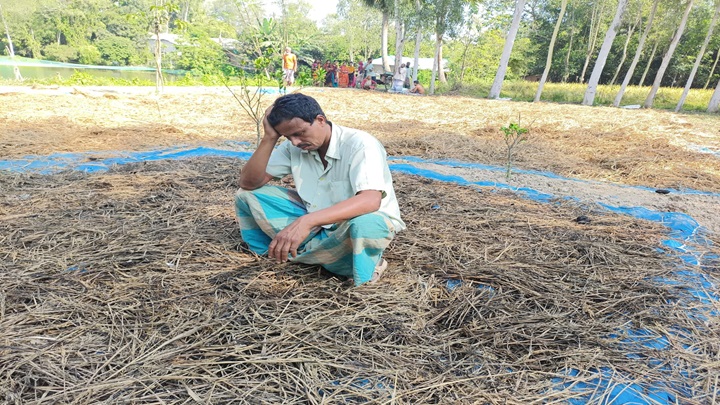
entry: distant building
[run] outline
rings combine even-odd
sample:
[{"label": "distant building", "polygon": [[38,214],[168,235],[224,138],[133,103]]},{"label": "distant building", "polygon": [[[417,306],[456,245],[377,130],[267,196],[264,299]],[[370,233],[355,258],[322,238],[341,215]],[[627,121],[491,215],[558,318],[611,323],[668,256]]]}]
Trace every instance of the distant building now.
[{"label": "distant building", "polygon": [[[162,53],[171,53],[177,51],[177,47],[178,41],[180,36],[176,34],[166,33],[160,33],[159,36],[161,44],[161,49]],[[151,51],[154,52],[156,48],[157,35],[150,33],[148,39],[148,45]]]}]

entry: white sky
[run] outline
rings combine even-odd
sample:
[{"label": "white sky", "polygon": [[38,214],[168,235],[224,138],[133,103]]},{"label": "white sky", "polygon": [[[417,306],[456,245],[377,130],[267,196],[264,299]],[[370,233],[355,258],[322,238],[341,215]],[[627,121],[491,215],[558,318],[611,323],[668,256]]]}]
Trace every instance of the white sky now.
[{"label": "white sky", "polygon": [[[319,23],[328,15],[336,12],[337,4],[338,0],[311,0],[308,2],[312,4],[312,9],[311,13],[308,17],[315,21]],[[265,0],[265,8],[267,13],[271,14],[274,12],[279,12],[278,8],[274,5],[275,1],[273,0]]]}]

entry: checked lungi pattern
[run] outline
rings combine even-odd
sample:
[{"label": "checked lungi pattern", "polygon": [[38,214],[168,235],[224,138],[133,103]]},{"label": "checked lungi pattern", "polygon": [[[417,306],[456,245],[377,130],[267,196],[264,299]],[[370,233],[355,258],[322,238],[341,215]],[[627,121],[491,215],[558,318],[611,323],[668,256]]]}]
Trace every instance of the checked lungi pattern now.
[{"label": "checked lungi pattern", "polygon": [[[355,285],[358,286],[370,280],[376,266],[380,261],[383,253],[395,235],[394,225],[384,213],[372,212],[334,225],[330,228],[321,228],[314,230],[300,246],[296,258],[289,257],[294,262],[320,265],[332,273],[353,278]],[[239,190],[235,197],[235,208],[239,224],[241,236],[251,250],[260,255],[267,254],[269,244],[279,232],[301,216],[307,214],[307,210],[296,191],[276,186],[266,185],[255,190]]]}]

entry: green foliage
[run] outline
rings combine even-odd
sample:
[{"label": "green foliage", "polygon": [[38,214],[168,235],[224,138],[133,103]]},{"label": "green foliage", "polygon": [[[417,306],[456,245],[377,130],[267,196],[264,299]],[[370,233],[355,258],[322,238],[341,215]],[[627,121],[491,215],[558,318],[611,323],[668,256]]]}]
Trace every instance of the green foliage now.
[{"label": "green foliage", "polygon": [[115,36],[109,36],[95,42],[96,47],[100,53],[103,60],[107,65],[120,66],[124,66],[136,64],[140,59],[134,43],[131,39]]},{"label": "green foliage", "polygon": [[213,74],[221,71],[223,66],[227,61],[221,46],[205,35],[188,38],[183,38],[183,44],[178,46],[181,55],[176,59],[176,67],[180,69],[187,70],[191,72],[195,75]]},{"label": "green foliage", "polygon": [[327,74],[327,71],[322,67],[318,67],[315,72],[315,74],[313,78],[313,84],[316,86],[324,86],[325,82],[325,78]]},{"label": "green foliage", "polygon": [[[351,59],[351,54],[356,61],[365,60],[369,57],[379,55],[381,45],[380,41],[382,25],[382,15],[378,8],[369,8],[356,1],[346,0],[339,0],[338,5],[339,11],[338,15],[328,17],[322,35],[318,40],[322,40],[322,46],[318,47],[321,53],[314,55],[313,59],[319,59],[346,60]],[[392,38],[389,43],[394,44]],[[390,30],[392,35],[395,30]]]},{"label": "green foliage", "polygon": [[85,71],[75,70],[71,76],[67,78],[63,78],[58,76],[48,79],[30,79],[26,81],[32,84],[71,86],[83,86],[87,85],[104,86],[148,86],[154,84],[150,81],[136,78],[130,79],[126,79],[111,77],[104,77],[94,75]]},{"label": "green foliage", "polygon": [[286,86],[284,80],[284,75],[282,70],[278,69],[273,72],[272,78],[274,81],[280,93],[283,93],[287,91]]},{"label": "green foliage", "polygon": [[504,140],[507,147],[506,176],[509,179],[511,175],[511,171],[514,151],[515,147],[520,143],[526,140],[526,135],[530,129],[520,126],[520,116],[518,116],[518,123],[511,122],[508,126],[504,126],[500,128],[504,136]]},{"label": "green foliage", "polygon": [[96,46],[92,45],[85,45],[79,47],[77,52],[78,54],[78,62],[82,64],[94,65],[102,63],[102,56],[100,52]]},{"label": "green foliage", "polygon": [[429,86],[429,84],[431,80],[431,71],[429,70],[419,70],[418,73],[418,78],[417,80],[424,86]]},{"label": "green foliage", "polygon": [[300,86],[310,86],[314,85],[312,76],[311,69],[305,66],[300,66],[296,75],[296,84]]},{"label": "green foliage", "polygon": [[[582,102],[587,85],[577,83],[553,83],[547,82],[543,90],[542,100],[560,103],[569,103],[578,104]],[[506,81],[503,86],[501,97],[506,97],[516,101],[532,102],[538,86],[537,82],[517,80],[518,81]],[[713,89],[691,89],[687,97],[683,110],[701,112],[706,111]],[[683,90],[682,88],[661,87],[656,97],[654,108],[673,110]],[[486,97],[492,83],[490,80],[472,83],[467,83],[456,89],[456,93],[463,95],[482,98]],[[623,97],[623,105],[642,105],[651,87],[645,86],[628,86]],[[596,105],[605,106],[611,106],[620,86],[599,85],[596,94]],[[451,87],[440,86],[437,92],[441,94],[450,91]]]},{"label": "green foliage", "polygon": [[[338,14],[331,14],[320,26],[310,19],[311,4],[308,0],[275,2],[281,10],[274,18],[263,18],[262,1],[256,0],[1,0],[16,55],[85,64],[155,66],[148,45],[148,33],[158,31],[184,35],[187,40],[179,45],[180,53],[169,52],[162,55],[163,66],[187,69],[192,74],[176,83],[219,84],[223,76],[232,76],[234,69],[264,73],[267,79],[279,71],[282,49],[289,45],[304,65],[315,59],[363,60],[379,56],[382,10],[388,12],[391,22],[388,40],[391,54],[394,46],[395,1],[338,0]],[[439,84],[437,91],[474,95],[486,95],[497,67],[515,2],[508,0],[484,1],[482,11],[477,10],[477,2],[460,2],[456,0],[422,0],[418,1],[398,1],[400,19],[410,37],[404,48],[404,56],[412,56],[415,28],[421,27],[420,57],[432,57],[434,50],[434,32],[443,33],[444,57],[450,61],[449,85]],[[585,61],[591,25],[598,24],[600,42],[612,15],[612,1],[570,2],[555,46],[553,63],[543,96],[544,100],[573,103],[582,101],[585,86],[557,85],[565,77],[575,82]],[[518,100],[532,100],[537,84],[517,80],[527,74],[537,74],[542,71],[560,2],[556,0],[533,1],[527,8],[509,63],[502,95]],[[688,26],[668,68],[655,104],[659,108],[672,108],[679,96],[679,90],[667,86],[683,87],[714,12],[712,1],[696,2]],[[636,83],[646,66],[650,67],[645,83],[652,82],[661,57],[678,25],[685,2],[661,0],[654,23],[632,83]],[[609,81],[621,61],[624,41],[629,36],[629,26],[640,20],[628,43],[626,60],[619,72],[623,77],[647,21],[651,0],[631,2],[608,59],[601,83]],[[716,84],[720,69],[711,70],[720,44],[720,37],[714,35],[695,79],[695,85]],[[704,110],[710,93],[692,89],[685,105],[690,110]],[[641,104],[648,90],[630,86],[624,100],[628,104]],[[616,88],[599,86],[596,104],[607,105],[612,102]],[[222,49],[209,38],[238,38],[232,49]],[[297,75],[298,84],[309,85],[314,79],[301,68]],[[429,84],[429,71],[421,71],[419,79],[425,85]],[[0,54],[6,53],[7,39],[0,34]],[[657,42],[658,48],[653,61],[647,61],[650,51]],[[598,22],[592,22],[593,12],[603,5]],[[321,72],[315,83],[322,84],[325,72]],[[597,45],[588,65],[591,71]],[[364,3],[380,6],[370,9]]]},{"label": "green foliage", "polygon": [[86,72],[78,71],[76,70],[71,76],[70,78],[65,81],[65,84],[70,85],[100,85],[102,81],[99,79]]},{"label": "green foliage", "polygon": [[43,49],[43,53],[46,59],[52,60],[60,62],[73,62],[77,61],[78,57],[78,53],[76,49],[70,46],[66,45],[59,45],[54,43],[47,45]]}]

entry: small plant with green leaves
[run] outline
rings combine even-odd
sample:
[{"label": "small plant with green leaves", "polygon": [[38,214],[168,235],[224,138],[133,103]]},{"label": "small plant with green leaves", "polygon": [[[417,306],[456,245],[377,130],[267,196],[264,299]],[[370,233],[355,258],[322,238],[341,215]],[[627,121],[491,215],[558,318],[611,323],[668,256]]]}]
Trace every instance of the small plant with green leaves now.
[{"label": "small plant with green leaves", "polygon": [[258,146],[262,137],[261,128],[265,111],[261,106],[261,102],[264,94],[263,85],[265,80],[263,75],[257,75],[253,83],[245,74],[241,74],[238,82],[239,91],[235,92],[229,85],[226,79],[224,81],[225,86],[230,92],[246,113],[256,124],[256,147]]},{"label": "small plant with green leaves", "polygon": [[509,179],[511,175],[514,151],[518,144],[526,140],[529,129],[521,126],[520,121],[520,117],[518,117],[518,123],[511,122],[508,126],[504,126],[500,128],[504,135],[504,139],[507,147],[506,176]]}]

